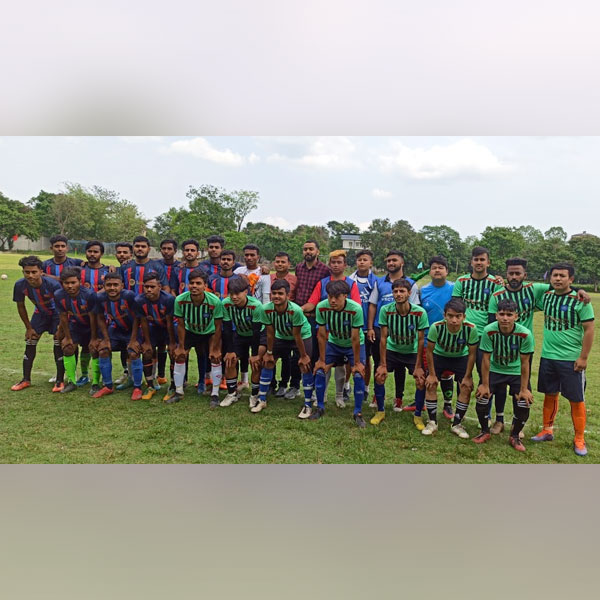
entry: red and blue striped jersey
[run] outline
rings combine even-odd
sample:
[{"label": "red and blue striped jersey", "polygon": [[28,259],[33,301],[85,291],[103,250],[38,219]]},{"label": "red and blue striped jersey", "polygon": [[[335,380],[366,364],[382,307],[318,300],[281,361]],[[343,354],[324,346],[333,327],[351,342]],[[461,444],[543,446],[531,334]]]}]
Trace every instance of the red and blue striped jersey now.
[{"label": "red and blue striped jersey", "polygon": [[82,267],[80,276],[81,286],[83,287],[91,289],[96,292],[100,291],[104,285],[104,277],[109,271],[109,267],[105,265],[101,265],[97,270],[90,267],[86,264]]},{"label": "red and blue striped jersey", "polygon": [[[200,262],[198,267],[204,270],[210,275],[220,275],[221,271],[221,267],[220,263],[216,264],[211,263],[210,259],[207,259]],[[239,263],[235,262],[233,267],[233,271],[243,265]]]},{"label": "red and blue striped jersey", "polygon": [[172,283],[170,284],[173,292],[177,295],[189,290],[188,289],[189,281],[189,276],[191,272],[195,270],[200,268],[199,266],[191,267],[186,266],[185,263],[180,263],[174,271],[171,281]]},{"label": "red and blue striped jersey", "polygon": [[51,278],[42,277],[42,282],[40,287],[36,288],[32,286],[23,278],[16,281],[14,285],[13,296],[13,302],[24,302],[26,296],[35,306],[35,312],[47,315],[52,315],[56,310],[54,298],[56,292],[62,289],[61,283]]},{"label": "red and blue striped jersey", "polygon": [[136,316],[146,318],[150,327],[156,327],[167,328],[167,315],[173,315],[174,307],[175,297],[161,290],[159,297],[156,301],[152,302],[143,294],[137,295],[135,299]]},{"label": "red and blue striped jersey", "polygon": [[165,263],[164,259],[157,260],[163,267],[169,286],[172,287],[171,283],[172,279],[176,272],[176,269],[182,264],[180,261],[174,260],[174,262],[170,264]]},{"label": "red and blue striped jersey", "polygon": [[141,294],[143,291],[143,277],[148,273],[155,273],[159,274],[160,284],[163,287],[169,285],[163,266],[158,260],[151,260],[144,264],[140,264],[133,260],[121,265],[120,270],[123,280],[125,289],[133,291],[136,294]]},{"label": "red and blue striped jersey", "polygon": [[43,262],[42,269],[45,274],[51,275],[59,277],[62,272],[63,268],[68,267],[81,267],[85,262],[81,259],[67,257],[63,263],[56,263],[53,258],[47,260]]},{"label": "red and blue striped jersey", "polygon": [[122,290],[118,299],[114,301],[110,299],[105,291],[100,292],[97,297],[95,312],[100,315],[104,315],[106,323],[109,329],[116,329],[122,332],[130,333],[136,316],[135,299],[135,293],[129,290]]},{"label": "red and blue striped jersey", "polygon": [[58,290],[54,297],[57,309],[59,313],[66,313],[70,324],[74,324],[90,328],[90,315],[94,314],[94,310],[96,303],[96,293],[89,289],[85,288],[80,288],[78,295],[74,298],[68,295],[64,289]]},{"label": "red and blue striped jersey", "polygon": [[215,275],[211,275],[209,278],[208,287],[218,296],[222,299],[226,298],[229,294],[228,287],[229,281],[234,278],[238,278],[239,276],[235,274],[229,277],[224,277],[219,274]]}]

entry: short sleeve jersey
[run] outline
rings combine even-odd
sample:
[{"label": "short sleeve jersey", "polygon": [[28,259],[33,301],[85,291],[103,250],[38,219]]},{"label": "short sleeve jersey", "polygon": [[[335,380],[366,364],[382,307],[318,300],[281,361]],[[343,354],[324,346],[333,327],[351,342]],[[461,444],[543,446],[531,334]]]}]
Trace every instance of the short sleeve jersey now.
[{"label": "short sleeve jersey", "polygon": [[283,340],[294,340],[293,331],[293,327],[300,327],[300,329],[302,339],[307,339],[311,337],[311,327],[300,306],[289,300],[286,309],[281,314],[276,310],[272,301],[262,307],[262,323],[268,326],[273,326],[275,331],[275,338]]},{"label": "short sleeve jersey", "polygon": [[544,327],[542,351],[541,356],[548,359],[568,361],[576,361],[581,352],[584,332],[582,323],[594,320],[594,311],[591,303],[585,304],[578,300],[576,292],[572,290],[566,294],[556,295],[553,289],[544,293],[537,306],[544,312]]},{"label": "short sleeve jersey", "polygon": [[[221,267],[220,263],[215,264],[211,263],[210,259],[206,259],[199,263],[199,268],[203,269],[206,272],[210,275],[220,275],[221,271]],[[243,265],[239,264],[241,263],[235,262],[233,268],[235,270]]]},{"label": "short sleeve jersey", "polygon": [[45,315],[53,315],[56,309],[54,298],[56,292],[63,289],[58,281],[48,277],[42,277],[42,282],[40,288],[35,288],[29,284],[25,278],[20,279],[15,282],[13,292],[13,301],[18,303],[24,302],[26,297],[35,305],[35,312]]},{"label": "short sleeve jersey", "polygon": [[84,262],[82,259],[67,257],[63,263],[56,263],[53,258],[47,260],[43,262],[42,269],[45,274],[51,275],[59,277],[63,269],[67,267],[81,267]]},{"label": "short sleeve jersey", "polygon": [[540,299],[546,291],[549,291],[549,285],[542,283],[524,283],[520,290],[514,291],[507,287],[493,294],[489,304],[488,312],[491,316],[497,314],[498,301],[505,299],[514,301],[518,307],[519,317],[517,322],[532,331],[534,311]]},{"label": "short sleeve jersey", "polygon": [[449,331],[446,321],[442,320],[435,323],[429,328],[428,335],[428,341],[435,344],[433,354],[451,358],[467,356],[469,352],[469,346],[477,345],[479,341],[479,336],[475,325],[465,320],[462,324],[461,328],[455,334]]},{"label": "short sleeve jersey", "polygon": [[143,264],[138,264],[134,259],[120,266],[120,270],[123,280],[125,289],[130,290],[138,294],[143,293],[143,279],[146,274],[151,273],[157,273],[162,287],[169,285],[163,266],[158,260],[151,260]]},{"label": "short sleeve jersey", "polygon": [[109,330],[116,330],[120,332],[131,332],[134,320],[137,315],[135,303],[135,293],[129,290],[122,290],[119,297],[115,300],[111,300],[105,291],[101,291],[97,296],[95,310],[96,314],[103,316]]},{"label": "short sleeve jersey", "polygon": [[330,305],[328,299],[318,303],[316,309],[316,321],[318,325],[325,325],[329,333],[328,341],[340,347],[352,347],[352,329],[359,329],[360,340],[360,344],[364,344],[364,337],[363,328],[364,322],[362,306],[353,300],[347,299],[344,308],[339,311],[334,310]]},{"label": "short sleeve jersey", "polygon": [[189,276],[191,272],[199,268],[200,267],[188,267],[183,262],[172,269],[171,276],[169,285],[174,293],[179,294],[188,291],[189,281]]},{"label": "short sleeve jersey", "polygon": [[254,330],[253,325],[257,323],[262,324],[262,303],[257,299],[251,296],[247,296],[247,302],[245,306],[241,308],[236,307],[229,296],[223,299],[223,322],[232,322],[238,335],[245,337],[252,337]]},{"label": "short sleeve jersey", "polygon": [[220,274],[214,274],[209,276],[208,286],[216,295],[222,299],[226,298],[229,292],[228,287],[229,283],[232,279],[239,278],[239,276],[234,274],[228,277],[224,276]]},{"label": "short sleeve jersey", "polygon": [[490,353],[490,371],[500,374],[511,375],[521,375],[521,354],[532,354],[534,350],[534,337],[532,332],[526,327],[516,322],[511,334],[505,334],[500,331],[498,322],[494,322],[484,327],[480,342],[480,348],[483,352]]},{"label": "short sleeve jersey", "polygon": [[491,297],[494,293],[504,288],[495,283],[495,279],[491,274],[482,279],[474,279],[470,273],[459,277],[454,286],[452,296],[462,298],[466,305],[466,319],[470,322],[476,325],[478,331],[480,334],[488,323],[488,310]]},{"label": "short sleeve jersey", "polygon": [[171,287],[171,282],[176,270],[180,265],[180,261],[175,260],[170,264],[165,263],[165,259],[161,259],[156,262],[161,264],[165,273],[166,278],[170,287]]},{"label": "short sleeve jersey", "polygon": [[203,301],[197,305],[193,303],[190,292],[188,291],[176,297],[174,307],[174,315],[183,321],[185,329],[194,333],[201,335],[209,335],[215,333],[215,319],[223,319],[223,309],[221,300],[215,294],[205,291]]},{"label": "short sleeve jersey", "polygon": [[263,275],[260,267],[250,270],[245,266],[240,266],[233,271],[237,275],[244,275],[248,277],[250,284],[250,294],[258,299],[261,303],[265,303],[268,299],[267,297],[270,293],[271,280],[270,275]]},{"label": "short sleeve jersey", "polygon": [[96,293],[87,288],[81,288],[78,294],[74,299],[62,289],[56,292],[54,298],[58,312],[67,314],[70,325],[75,325],[89,328],[90,324],[90,316],[93,315],[96,303]]},{"label": "short sleeve jersey", "polygon": [[426,310],[429,323],[434,323],[444,319],[444,308],[447,302],[451,299],[454,286],[453,282],[446,281],[443,286],[436,286],[430,283],[420,288],[421,306]]},{"label": "short sleeve jersey", "polygon": [[429,325],[426,311],[422,307],[409,303],[410,308],[406,315],[401,315],[398,311],[395,302],[382,306],[379,316],[379,325],[382,327],[387,327],[387,334],[386,349],[402,354],[413,354],[417,352],[418,346],[418,331],[428,329]]},{"label": "short sleeve jersey", "polygon": [[172,315],[174,310],[175,297],[161,290],[157,301],[151,301],[143,294],[135,296],[135,306],[137,316],[146,319],[150,328],[156,327],[167,328],[167,316]]},{"label": "short sleeve jersey", "polygon": [[[326,289],[327,284],[331,281],[331,276],[326,276],[317,283],[308,301],[310,303],[316,306],[320,301],[325,300],[328,296]],[[346,275],[345,280],[350,288],[349,298],[360,304],[361,300],[359,289],[356,281]]]},{"label": "short sleeve jersey", "polygon": [[[389,275],[379,278],[376,282],[368,302],[376,305],[376,314],[374,322],[375,327],[379,325],[378,320],[378,316],[383,306],[394,301],[392,290],[393,281],[389,280]],[[414,281],[408,277],[404,278],[412,285],[409,297],[409,302],[413,304],[420,304],[418,287]]]},{"label": "short sleeve jersey", "polygon": [[81,268],[80,282],[82,287],[91,289],[95,292],[97,292],[103,288],[104,284],[104,278],[109,271],[109,267],[105,265],[101,265],[98,269],[94,269],[86,265]]},{"label": "short sleeve jersey", "polygon": [[365,323],[363,329],[367,330],[368,324],[369,299],[374,288],[379,278],[370,271],[367,277],[358,276],[358,271],[353,272],[349,277],[355,281],[358,288],[360,298],[360,302],[363,309],[363,317]]}]

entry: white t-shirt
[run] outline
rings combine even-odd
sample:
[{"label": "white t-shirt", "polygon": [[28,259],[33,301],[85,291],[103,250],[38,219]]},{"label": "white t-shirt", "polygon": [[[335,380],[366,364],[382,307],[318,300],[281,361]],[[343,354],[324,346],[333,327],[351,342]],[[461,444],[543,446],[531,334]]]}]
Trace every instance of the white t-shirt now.
[{"label": "white t-shirt", "polygon": [[256,282],[252,291],[251,290],[251,295],[258,299],[261,303],[265,304],[270,301],[270,292],[271,284],[270,275],[264,275],[263,276],[261,266],[251,270],[244,265],[234,270],[234,274],[248,276],[252,274],[256,275],[260,278]]}]

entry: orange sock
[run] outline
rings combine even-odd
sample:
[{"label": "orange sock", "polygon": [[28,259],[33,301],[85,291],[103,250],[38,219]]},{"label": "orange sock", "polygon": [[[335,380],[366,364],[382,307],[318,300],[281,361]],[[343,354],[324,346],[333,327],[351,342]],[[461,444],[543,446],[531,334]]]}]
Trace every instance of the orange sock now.
[{"label": "orange sock", "polygon": [[586,422],[586,408],[584,402],[571,402],[571,414],[575,432],[575,443],[584,444],[584,434]]},{"label": "orange sock", "polygon": [[559,394],[545,394],[544,400],[543,411],[543,420],[544,430],[552,432],[553,428],[554,421],[558,410],[558,406]]}]

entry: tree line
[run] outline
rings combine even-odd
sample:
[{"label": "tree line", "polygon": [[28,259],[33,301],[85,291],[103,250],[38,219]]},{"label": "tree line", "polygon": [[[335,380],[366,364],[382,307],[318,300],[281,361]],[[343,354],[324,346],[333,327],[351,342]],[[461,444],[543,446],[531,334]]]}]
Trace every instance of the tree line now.
[{"label": "tree line", "polygon": [[[481,245],[489,248],[493,272],[503,272],[506,259],[517,255],[529,260],[528,273],[531,279],[542,280],[551,264],[562,260],[576,264],[576,282],[593,284],[596,290],[600,281],[600,237],[585,233],[569,237],[560,225],[543,232],[532,225],[505,227],[486,227],[480,235],[462,238],[458,231],[447,225],[427,225],[417,230],[406,220],[393,221],[388,218],[374,218],[366,231],[360,232],[358,225],[348,220],[330,221],[322,225],[301,224],[289,231],[267,223],[247,221],[249,214],[259,206],[259,192],[245,190],[229,191],[212,185],[190,186],[186,194],[187,206],[172,207],[154,219],[152,226],[135,204],[123,198],[116,192],[97,186],[86,188],[79,184],[68,183],[57,193],[42,191],[25,203],[7,198],[0,191],[0,250],[11,249],[14,235],[23,235],[32,239],[61,233],[71,239],[98,239],[108,243],[131,239],[136,235],[147,235],[155,246],[163,239],[172,237],[180,241],[189,238],[202,240],[216,232],[226,238],[227,247],[239,252],[247,242],[258,245],[265,260],[272,260],[276,252],[286,251],[294,263],[302,261],[301,247],[305,240],[314,239],[320,244],[322,254],[342,247],[342,234],[360,234],[362,244],[373,251],[375,266],[382,269],[386,252],[394,247],[406,253],[407,273],[417,270],[433,255],[442,254],[448,258],[452,273],[463,273],[468,269],[471,247]],[[355,249],[348,252],[348,263],[354,265]]]}]

